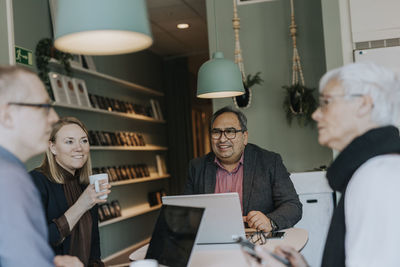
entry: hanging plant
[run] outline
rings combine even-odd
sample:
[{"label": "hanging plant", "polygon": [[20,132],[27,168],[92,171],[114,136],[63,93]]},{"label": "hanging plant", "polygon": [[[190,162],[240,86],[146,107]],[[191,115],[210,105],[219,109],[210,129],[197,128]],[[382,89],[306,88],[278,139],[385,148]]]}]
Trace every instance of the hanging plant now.
[{"label": "hanging plant", "polygon": [[37,67],[39,71],[39,76],[45,85],[48,91],[51,98],[54,99],[51,88],[50,81],[48,76],[49,70],[50,72],[49,66],[49,62],[51,58],[58,60],[64,67],[64,69],[67,75],[71,76],[71,71],[70,60],[73,58],[71,54],[62,52],[56,49],[53,44],[53,40],[49,38],[45,38],[40,40],[36,46],[35,52],[36,62]]},{"label": "hanging plant", "polygon": [[291,125],[293,118],[296,117],[300,126],[305,126],[309,124],[313,125],[311,116],[317,107],[317,104],[313,94],[314,88],[310,88],[306,87],[301,64],[300,57],[297,47],[296,34],[297,30],[296,29],[297,27],[295,23],[294,11],[294,7],[293,0],[290,0],[291,8],[291,23],[289,27],[293,45],[292,79],[292,84],[289,86],[283,86],[282,88],[286,89],[286,95],[284,99],[283,105],[289,125]]},{"label": "hanging plant", "polygon": [[251,87],[258,84],[259,85],[263,83],[264,82],[261,78],[260,76],[260,72],[257,72],[253,77],[250,73],[247,77],[243,84],[245,90],[245,94],[239,96],[235,96],[234,101],[237,107],[242,108],[246,108],[250,106],[251,102],[251,98],[252,94]]},{"label": "hanging plant", "polygon": [[250,107],[251,103],[252,96],[252,92],[251,88],[255,85],[264,83],[260,76],[260,72],[258,72],[254,75],[250,74],[246,76],[244,68],[244,65],[241,51],[240,42],[239,32],[240,28],[240,20],[238,16],[237,7],[236,1],[233,1],[233,18],[232,20],[235,37],[235,62],[238,66],[241,73],[244,88],[245,92],[244,94],[239,96],[233,97],[233,100],[236,106],[236,107],[245,109]]},{"label": "hanging plant", "polygon": [[290,126],[293,119],[296,117],[300,126],[305,126],[313,122],[311,115],[315,111],[317,107],[317,103],[313,95],[314,88],[308,88],[298,83],[290,86],[283,86],[284,89],[286,89],[286,94],[284,100],[283,106],[286,113],[286,117]]}]

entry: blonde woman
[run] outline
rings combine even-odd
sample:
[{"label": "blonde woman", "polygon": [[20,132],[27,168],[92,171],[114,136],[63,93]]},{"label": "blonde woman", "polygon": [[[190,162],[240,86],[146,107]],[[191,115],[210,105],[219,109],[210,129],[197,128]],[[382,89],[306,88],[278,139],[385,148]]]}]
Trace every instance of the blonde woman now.
[{"label": "blonde woman", "polygon": [[101,189],[108,189],[101,193],[96,193],[93,185],[88,184],[91,171],[90,148],[87,129],[82,122],[73,117],[63,117],[54,126],[51,133],[46,156],[41,166],[31,172],[34,182],[39,190],[45,211],[49,230],[49,241],[55,253],[59,255],[71,255],[76,256],[87,266],[104,266],[100,259],[100,247],[99,238],[97,204],[107,202],[98,198],[110,193],[110,184],[101,183]]}]

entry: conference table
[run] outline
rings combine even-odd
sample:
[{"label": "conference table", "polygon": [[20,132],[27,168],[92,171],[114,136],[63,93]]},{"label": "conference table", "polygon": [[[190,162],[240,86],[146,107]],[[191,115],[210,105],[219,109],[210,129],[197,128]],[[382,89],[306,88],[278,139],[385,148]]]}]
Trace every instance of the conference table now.
[{"label": "conference table", "polygon": [[[194,267],[206,266],[211,267],[225,267],[223,266],[236,267],[249,266],[250,262],[248,257],[241,249],[239,244],[212,244],[202,245],[196,244],[193,249],[189,266]],[[308,233],[305,229],[297,228],[288,228],[290,229],[280,230],[286,233],[282,239],[267,239],[267,243],[261,246],[273,251],[275,247],[279,245],[289,245],[299,251],[305,246],[308,240]],[[147,244],[134,252],[129,256],[130,260],[137,260],[144,259],[148,246]]]}]

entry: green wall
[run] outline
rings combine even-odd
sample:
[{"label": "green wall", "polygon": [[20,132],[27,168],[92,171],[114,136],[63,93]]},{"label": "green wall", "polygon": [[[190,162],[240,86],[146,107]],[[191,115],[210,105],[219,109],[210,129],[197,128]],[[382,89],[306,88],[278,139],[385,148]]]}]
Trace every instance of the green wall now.
[{"label": "green wall", "polygon": [[[280,153],[286,166],[289,171],[303,171],[329,164],[332,159],[332,154],[331,150],[320,146],[317,141],[317,128],[300,128],[295,120],[290,127],[286,121],[285,113],[282,106],[285,91],[280,86],[289,84],[291,79],[292,47],[289,35],[290,13],[290,1],[278,1],[237,6],[241,25],[240,38],[246,73],[253,74],[260,71],[265,82],[260,86],[254,86],[251,108],[243,110],[248,119],[249,141],[269,150]],[[321,0],[295,0],[295,7],[296,22],[298,26],[298,48],[303,65],[303,69],[307,87],[317,87],[319,79],[326,70],[321,9]],[[233,5],[232,0],[206,0],[210,51],[215,51],[216,44],[214,4],[216,8],[216,23],[218,42],[218,50],[224,52],[226,58],[234,60],[234,36],[232,27]],[[230,98],[213,100],[214,111],[226,105],[234,105]]]},{"label": "green wall", "polygon": [[8,36],[8,30],[7,11],[7,7],[6,0],[0,0],[0,65],[8,65],[9,63],[9,54],[8,41],[9,43]]}]

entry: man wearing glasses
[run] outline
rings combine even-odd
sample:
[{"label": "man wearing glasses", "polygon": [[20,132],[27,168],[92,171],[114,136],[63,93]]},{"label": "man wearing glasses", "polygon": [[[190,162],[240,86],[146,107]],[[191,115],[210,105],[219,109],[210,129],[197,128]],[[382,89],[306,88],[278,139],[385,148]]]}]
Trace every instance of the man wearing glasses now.
[{"label": "man wearing glasses", "polygon": [[54,254],[48,243],[48,231],[39,194],[26,170],[23,162],[36,155],[42,153],[46,150],[52,125],[59,119],[50,103],[48,95],[42,83],[34,73],[17,67],[0,67],[0,263],[0,267],[17,266],[39,266],[43,267],[52,266],[83,266],[76,257],[64,256],[58,256],[54,258]]},{"label": "man wearing glasses", "polygon": [[237,192],[241,202],[244,222],[250,227],[267,232],[291,227],[301,219],[302,213],[302,205],[300,201],[279,154],[265,150],[253,144],[248,143],[247,119],[243,113],[230,107],[224,107],[213,114],[211,121],[210,137],[211,137],[212,152],[202,157],[194,159],[190,162],[188,179],[184,190],[184,194],[195,194],[218,193]]}]

